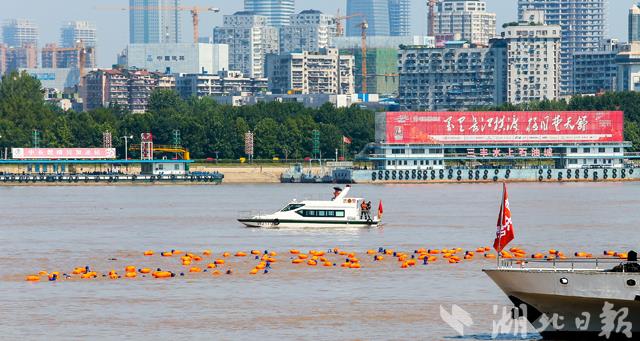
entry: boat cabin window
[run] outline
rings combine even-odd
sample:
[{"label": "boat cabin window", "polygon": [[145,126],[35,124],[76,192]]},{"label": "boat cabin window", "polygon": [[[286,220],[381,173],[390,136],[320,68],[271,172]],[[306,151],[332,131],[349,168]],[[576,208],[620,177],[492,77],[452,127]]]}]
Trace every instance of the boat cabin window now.
[{"label": "boat cabin window", "polygon": [[304,206],[304,204],[289,204],[284,208],[280,211],[285,212],[297,209]]},{"label": "boat cabin window", "polygon": [[296,211],[296,213],[304,217],[344,217],[345,215],[345,211],[343,210],[298,210],[300,211]]}]

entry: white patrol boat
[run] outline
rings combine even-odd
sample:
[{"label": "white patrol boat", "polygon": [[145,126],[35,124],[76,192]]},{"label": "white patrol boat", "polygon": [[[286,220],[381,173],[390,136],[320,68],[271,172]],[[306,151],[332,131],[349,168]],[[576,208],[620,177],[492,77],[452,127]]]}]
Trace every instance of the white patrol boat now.
[{"label": "white patrol boat", "polygon": [[499,268],[482,270],[500,287],[514,305],[512,312],[513,318],[526,318],[544,339],[559,340],[627,340],[640,338],[640,272],[635,253],[630,260],[621,264],[619,260],[611,259],[572,259],[548,261],[539,259],[519,260],[501,260]]},{"label": "white patrol boat", "polygon": [[268,215],[258,215],[248,218],[242,218],[237,220],[248,227],[296,228],[315,227],[329,228],[360,227],[376,227],[380,225],[382,213],[382,205],[380,201],[377,215],[373,216],[370,209],[363,209],[366,204],[365,199],[359,198],[347,197],[351,187],[347,185],[344,189],[337,187],[334,188],[334,199],[325,201],[316,201],[306,200],[298,202],[294,200],[279,211]]}]

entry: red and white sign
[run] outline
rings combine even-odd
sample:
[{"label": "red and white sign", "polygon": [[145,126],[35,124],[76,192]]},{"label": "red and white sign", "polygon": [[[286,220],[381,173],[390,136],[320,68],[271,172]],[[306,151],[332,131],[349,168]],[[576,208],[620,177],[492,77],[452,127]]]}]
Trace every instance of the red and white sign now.
[{"label": "red and white sign", "polygon": [[12,157],[15,159],[116,159],[116,153],[115,148],[12,148]]},{"label": "red and white sign", "polygon": [[576,111],[572,112],[386,112],[386,143],[406,144],[410,143],[433,144],[477,144],[516,143],[567,143],[590,142],[623,142],[624,120],[622,111]]}]

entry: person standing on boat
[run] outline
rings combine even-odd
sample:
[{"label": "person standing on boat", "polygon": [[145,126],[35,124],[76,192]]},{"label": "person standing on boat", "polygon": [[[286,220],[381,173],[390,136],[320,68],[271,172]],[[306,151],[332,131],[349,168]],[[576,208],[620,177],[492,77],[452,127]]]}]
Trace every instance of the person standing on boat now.
[{"label": "person standing on boat", "polygon": [[366,219],[367,217],[367,205],[366,201],[363,200],[361,204],[360,220],[361,219]]},{"label": "person standing on boat", "polygon": [[368,201],[366,205],[366,211],[367,219],[372,219],[371,216],[371,210],[372,206],[371,201]]}]

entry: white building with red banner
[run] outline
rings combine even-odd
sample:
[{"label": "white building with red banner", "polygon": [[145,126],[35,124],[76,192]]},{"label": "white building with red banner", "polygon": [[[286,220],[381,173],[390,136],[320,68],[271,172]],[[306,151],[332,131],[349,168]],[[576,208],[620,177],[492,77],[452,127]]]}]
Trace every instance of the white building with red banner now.
[{"label": "white building with red banner", "polygon": [[[375,141],[363,154],[363,159],[371,162],[376,174],[371,174],[372,180],[403,180],[413,180],[435,178],[453,180],[491,179],[506,175],[514,176],[522,170],[533,170],[533,179],[570,178],[576,179],[594,175],[621,178],[624,168],[631,168],[631,159],[637,158],[635,154],[625,153],[625,149],[631,147],[631,143],[624,140],[624,120],[622,111],[542,111],[538,112],[383,112],[376,115]],[[591,170],[607,170],[595,173]],[[561,170],[569,171],[556,175]],[[624,171],[626,178],[631,175]],[[396,179],[392,176],[395,170]]]}]

